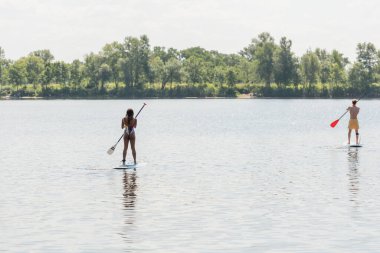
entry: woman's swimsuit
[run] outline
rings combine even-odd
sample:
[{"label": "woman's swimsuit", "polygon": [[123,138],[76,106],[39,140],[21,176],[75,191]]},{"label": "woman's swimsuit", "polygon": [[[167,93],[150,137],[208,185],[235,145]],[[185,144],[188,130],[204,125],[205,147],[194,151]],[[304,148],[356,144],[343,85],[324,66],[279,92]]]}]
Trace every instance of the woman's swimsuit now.
[{"label": "woman's swimsuit", "polygon": [[124,120],[124,126],[125,128],[124,133],[126,136],[130,136],[135,133],[135,130],[133,126],[127,126],[126,122]]},{"label": "woman's swimsuit", "polygon": [[350,119],[349,122],[348,127],[349,129],[353,129],[358,130],[359,128],[359,124],[358,119]]}]

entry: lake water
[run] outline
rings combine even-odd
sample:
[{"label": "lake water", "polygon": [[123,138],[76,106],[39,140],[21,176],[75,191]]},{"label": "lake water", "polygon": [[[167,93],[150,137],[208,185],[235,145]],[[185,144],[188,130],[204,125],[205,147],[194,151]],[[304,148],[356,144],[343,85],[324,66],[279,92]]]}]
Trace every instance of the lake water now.
[{"label": "lake water", "polygon": [[[347,114],[334,129],[328,125],[344,112],[351,100],[330,100],[224,99],[220,100],[88,100],[0,101],[0,252],[380,252],[380,161],[379,100],[362,100],[357,104],[363,109],[359,115],[363,148],[348,148],[342,145],[346,140]],[[132,106],[136,113],[144,101],[149,104],[138,117],[137,140],[137,160],[148,164],[144,167],[129,171],[114,170],[122,158],[122,142],[111,157],[106,152],[122,134],[120,127],[121,120],[127,108]],[[130,149],[126,159],[131,160]]]}]

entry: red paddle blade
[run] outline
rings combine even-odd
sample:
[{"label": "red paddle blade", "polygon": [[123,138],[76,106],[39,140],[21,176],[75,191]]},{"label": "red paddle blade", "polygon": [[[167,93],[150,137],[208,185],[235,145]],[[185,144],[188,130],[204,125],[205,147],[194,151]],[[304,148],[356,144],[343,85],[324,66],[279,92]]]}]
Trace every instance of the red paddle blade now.
[{"label": "red paddle blade", "polygon": [[339,120],[338,118],[337,120],[334,121],[329,125],[333,128],[338,124]]}]

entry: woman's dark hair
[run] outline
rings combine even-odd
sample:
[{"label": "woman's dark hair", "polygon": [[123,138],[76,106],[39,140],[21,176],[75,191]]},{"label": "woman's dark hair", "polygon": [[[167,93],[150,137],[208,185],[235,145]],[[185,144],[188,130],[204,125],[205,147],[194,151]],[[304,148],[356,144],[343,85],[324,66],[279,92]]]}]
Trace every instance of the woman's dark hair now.
[{"label": "woman's dark hair", "polygon": [[358,100],[354,99],[352,101],[353,106],[354,104],[355,106]]},{"label": "woman's dark hair", "polygon": [[133,109],[129,108],[126,113],[127,115],[127,125],[129,126],[131,120],[133,119],[134,113]]}]

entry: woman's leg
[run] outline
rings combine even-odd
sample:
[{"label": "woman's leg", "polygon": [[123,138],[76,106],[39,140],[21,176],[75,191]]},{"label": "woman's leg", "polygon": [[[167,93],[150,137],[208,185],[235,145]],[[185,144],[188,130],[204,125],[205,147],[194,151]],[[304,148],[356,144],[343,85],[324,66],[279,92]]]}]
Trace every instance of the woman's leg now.
[{"label": "woman's leg", "polygon": [[356,144],[359,144],[359,132],[358,131],[360,130],[356,129],[355,128],[356,140]]},{"label": "woman's leg", "polygon": [[124,142],[123,157],[123,163],[125,163],[127,151],[128,150],[129,138],[125,136],[124,138]]},{"label": "woman's leg", "polygon": [[352,129],[349,129],[348,132],[348,144],[350,144],[351,133]]},{"label": "woman's leg", "polygon": [[135,165],[136,163],[136,157],[135,142],[136,138],[134,135],[130,138],[132,153],[134,161]]}]

